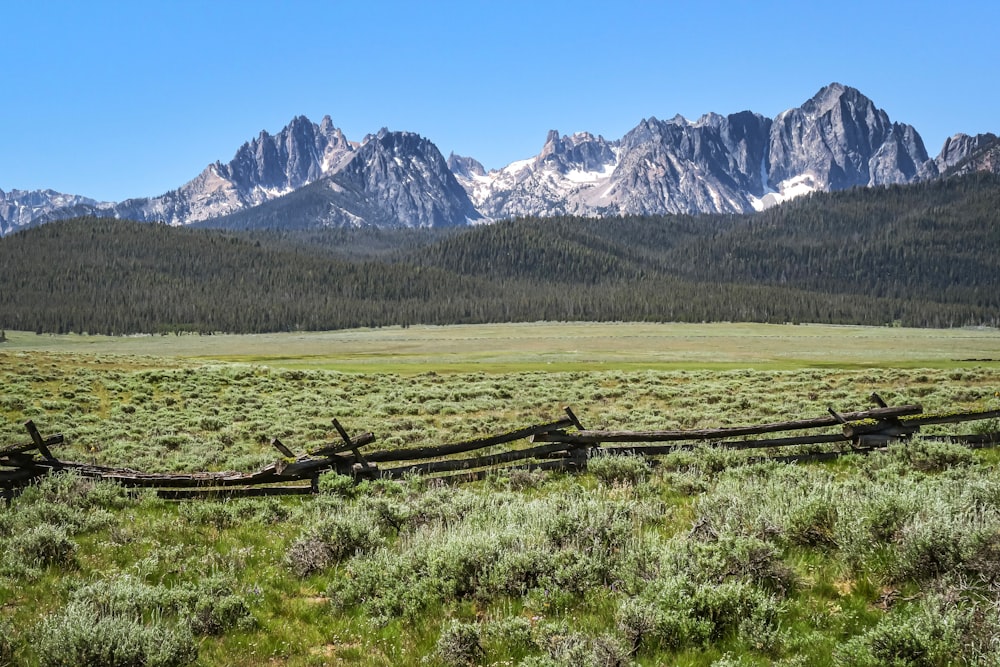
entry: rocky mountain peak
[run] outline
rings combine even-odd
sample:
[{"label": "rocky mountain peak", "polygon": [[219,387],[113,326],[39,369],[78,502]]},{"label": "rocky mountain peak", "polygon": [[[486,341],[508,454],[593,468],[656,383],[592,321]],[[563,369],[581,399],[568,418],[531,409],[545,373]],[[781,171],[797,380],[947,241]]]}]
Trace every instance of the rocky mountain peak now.
[{"label": "rocky mountain peak", "polygon": [[946,139],[939,155],[936,159],[936,164],[942,173],[953,168],[982,150],[998,143],[998,137],[991,133],[980,134],[973,136],[962,133],[958,133]]},{"label": "rocky mountain peak", "polygon": [[778,189],[800,177],[807,176],[821,189],[842,189],[851,187],[906,182],[933,175],[936,169],[929,160],[919,136],[912,127],[892,123],[885,111],[877,108],[872,101],[854,88],[835,83],[825,87],[800,107],[783,112],[775,120],[771,128],[768,178],[770,186]]},{"label": "rocky mountain peak", "polygon": [[802,111],[812,114],[821,114],[829,111],[845,99],[851,102],[862,101],[871,102],[859,90],[834,82],[822,88],[812,97],[799,107]]},{"label": "rocky mountain peak", "polygon": [[336,196],[331,205],[340,211],[340,218],[335,212],[328,222],[335,224],[357,224],[358,220],[381,226],[408,227],[450,226],[466,224],[482,219],[436,146],[424,137],[412,132],[395,132],[384,128],[362,145],[346,165],[328,179]]},{"label": "rocky mountain peak", "polygon": [[486,172],[485,168],[481,163],[474,159],[469,157],[460,156],[452,152],[447,159],[447,165],[449,169],[456,177],[463,178],[470,178],[474,176],[485,176]]},{"label": "rocky mountain peak", "polygon": [[990,132],[973,136],[959,133],[947,139],[935,161],[937,167],[941,174],[946,175],[964,174],[979,171],[994,173],[1000,173],[1000,138]]},{"label": "rocky mountain peak", "polygon": [[557,130],[550,130],[547,135],[546,142],[534,162],[536,168],[549,169],[564,174],[573,170],[586,172],[601,171],[616,161],[613,145],[600,136],[596,137],[588,132],[579,132],[570,136],[560,135]]}]

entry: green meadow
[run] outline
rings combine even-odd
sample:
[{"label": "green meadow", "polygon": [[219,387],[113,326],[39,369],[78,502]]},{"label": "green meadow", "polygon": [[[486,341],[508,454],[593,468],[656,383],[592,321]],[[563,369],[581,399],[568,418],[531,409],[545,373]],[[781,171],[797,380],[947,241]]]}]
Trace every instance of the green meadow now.
[{"label": "green meadow", "polygon": [[[473,484],[446,486],[427,478],[355,483],[335,474],[323,475],[318,496],[174,502],[66,474],[44,479],[0,509],[0,666],[435,665],[607,666],[612,665],[1000,665],[1000,485],[997,453],[919,437],[866,457],[850,455],[828,464],[779,465],[709,446],[648,461],[628,456],[593,459],[586,475],[510,470]],[[537,324],[399,328],[247,336],[54,336],[8,331],[0,349],[0,446],[28,441],[22,422],[32,419],[44,434],[65,434],[56,456],[148,471],[252,470],[277,459],[269,441],[277,437],[298,452],[336,440],[332,417],[354,432],[373,431],[378,449],[442,444],[554,419],[568,404],[588,428],[654,429],[701,428],[801,418],[868,407],[873,390],[892,404],[921,403],[927,412],[1000,409],[1000,333],[989,329],[934,330],[796,325]],[[993,420],[965,425],[963,432],[1000,430]],[[950,427],[933,426],[922,435],[947,434]]]},{"label": "green meadow", "polygon": [[987,328],[935,329],[819,325],[590,323],[538,323],[522,324],[390,327],[376,329],[248,335],[172,335],[117,337],[9,332],[5,350],[113,354],[265,364],[285,368],[309,368],[354,372],[420,373],[424,371],[501,373],[526,370],[581,371],[639,369],[660,370],[746,368],[781,370],[818,367],[849,368],[959,367],[984,360],[1000,363],[1000,331]]}]

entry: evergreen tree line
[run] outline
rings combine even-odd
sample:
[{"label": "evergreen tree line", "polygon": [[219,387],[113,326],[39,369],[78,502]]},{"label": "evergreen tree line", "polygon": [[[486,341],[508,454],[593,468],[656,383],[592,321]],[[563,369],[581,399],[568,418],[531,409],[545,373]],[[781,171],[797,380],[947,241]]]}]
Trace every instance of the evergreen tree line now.
[{"label": "evergreen tree line", "polygon": [[811,322],[878,325],[890,323],[938,327],[1000,324],[1000,213],[1000,178],[976,175],[948,181],[807,196],[757,215],[520,219],[458,231],[360,229],[229,232],[91,218],[50,223],[0,239],[0,327],[7,329],[112,334],[183,331],[254,332],[333,329],[372,326],[550,320]]}]

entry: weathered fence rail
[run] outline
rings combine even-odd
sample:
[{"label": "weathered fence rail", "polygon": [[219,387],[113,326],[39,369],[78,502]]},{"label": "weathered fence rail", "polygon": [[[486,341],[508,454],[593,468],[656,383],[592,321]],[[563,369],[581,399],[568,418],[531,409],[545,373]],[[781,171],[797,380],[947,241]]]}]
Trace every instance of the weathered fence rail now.
[{"label": "weathered fence rail", "polygon": [[[358,479],[399,478],[411,475],[434,475],[447,480],[474,480],[511,470],[582,470],[593,456],[628,454],[655,457],[709,443],[713,447],[744,450],[760,450],[767,458],[782,461],[827,460],[849,453],[866,453],[895,441],[906,440],[926,425],[952,424],[1000,418],[1000,410],[958,413],[946,415],[924,415],[921,405],[888,406],[876,393],[870,399],[879,407],[841,414],[830,408],[828,416],[763,424],[703,429],[655,431],[587,430],[570,408],[565,408],[566,417],[486,437],[442,445],[361,452],[377,440],[372,432],[351,436],[335,418],[332,423],[341,441],[321,446],[299,456],[277,438],[271,442],[282,458],[254,472],[149,473],[56,459],[51,449],[66,442],[61,434],[44,438],[31,421],[24,423],[32,442],[0,447],[0,484],[7,499],[32,480],[51,473],[73,471],[82,476],[114,481],[128,487],[156,489],[163,497],[184,498],[212,495],[279,495],[317,493],[320,475],[331,471]],[[965,435],[943,436],[977,448],[1000,445],[1000,431]],[[774,437],[755,437],[799,431],[810,433]],[[789,447],[807,448],[805,452],[781,453]],[[507,446],[525,440],[526,445]]]}]

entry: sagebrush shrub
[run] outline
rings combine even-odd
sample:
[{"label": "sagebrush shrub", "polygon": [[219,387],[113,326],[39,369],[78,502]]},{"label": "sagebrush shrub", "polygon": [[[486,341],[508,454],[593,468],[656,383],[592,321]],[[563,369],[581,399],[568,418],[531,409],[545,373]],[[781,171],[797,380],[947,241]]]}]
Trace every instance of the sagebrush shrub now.
[{"label": "sagebrush shrub", "polygon": [[33,646],[41,667],[78,667],[84,665],[99,665],[103,667],[180,667],[191,664],[197,659],[197,647],[190,629],[184,624],[170,625],[155,617],[147,623],[137,616],[119,615],[102,615],[90,605],[82,602],[72,602],[61,611],[46,617],[40,625]]},{"label": "sagebrush shrub", "polygon": [[14,644],[12,640],[13,628],[11,624],[4,619],[0,619],[0,667],[11,667],[14,663]]},{"label": "sagebrush shrub", "polygon": [[974,659],[973,646],[967,641],[970,616],[968,609],[961,609],[936,596],[930,596],[919,604],[907,609],[893,611],[874,627],[838,647],[834,653],[835,664],[845,667],[880,667],[884,665],[923,667],[933,667],[957,664],[996,664],[996,655],[989,663]]},{"label": "sagebrush shrub", "polygon": [[958,466],[970,465],[976,460],[973,453],[967,446],[949,441],[939,441],[916,437],[912,439],[891,444],[888,449],[892,458],[915,470],[923,472],[938,472]]},{"label": "sagebrush shrub", "polygon": [[353,498],[357,496],[359,492],[358,487],[353,479],[349,476],[334,472],[329,472],[319,476],[319,480],[318,484],[320,493],[346,498]]},{"label": "sagebrush shrub", "polygon": [[601,481],[606,484],[636,484],[648,478],[650,470],[649,465],[644,457],[633,455],[602,455],[591,457],[587,462],[587,469]]},{"label": "sagebrush shrub", "polygon": [[62,527],[44,523],[12,535],[7,541],[8,554],[18,564],[28,568],[42,568],[52,565],[66,567],[74,565],[77,545]]},{"label": "sagebrush shrub", "polygon": [[192,632],[201,635],[220,635],[231,629],[238,628],[244,630],[250,629],[254,624],[254,619],[245,600],[241,596],[232,594],[202,596],[195,603],[190,621]]},{"label": "sagebrush shrub", "polygon": [[542,647],[553,663],[543,662],[539,664],[554,664],[560,667],[625,667],[633,664],[629,648],[620,638],[607,634],[593,636],[571,629],[564,623],[540,625],[538,643]]},{"label": "sagebrush shrub", "polygon": [[539,649],[534,637],[531,622],[522,616],[515,616],[511,617],[503,617],[487,622],[482,628],[482,636],[491,643],[499,645],[509,652],[528,652]]},{"label": "sagebrush shrub", "polygon": [[836,504],[832,499],[819,497],[810,497],[791,509],[784,526],[786,538],[793,544],[801,546],[822,547],[837,547],[835,533],[838,516],[838,509]]},{"label": "sagebrush shrub", "polygon": [[479,626],[473,623],[468,623],[457,621],[453,621],[442,630],[435,646],[435,653],[439,660],[447,667],[466,667],[479,664],[485,659],[485,652],[480,642]]},{"label": "sagebrush shrub", "polygon": [[233,582],[222,576],[213,576],[200,579],[196,582],[169,587],[162,585],[151,585],[128,575],[112,579],[97,581],[73,591],[70,599],[72,604],[88,606],[100,617],[140,618],[151,613],[161,618],[186,619],[192,632],[199,635],[218,635],[234,628],[247,629],[253,627],[254,620],[245,597],[234,592]]},{"label": "sagebrush shrub", "polygon": [[920,581],[931,579],[942,575],[958,567],[962,560],[962,542],[970,537],[969,531],[973,528],[960,518],[939,513],[920,513],[901,528],[897,552],[898,556],[893,573],[897,581],[912,579]]},{"label": "sagebrush shrub", "polygon": [[358,553],[369,553],[382,544],[383,540],[375,524],[362,512],[353,511],[339,516],[325,518],[310,528],[300,537],[293,542],[286,555],[286,563],[299,576],[303,577],[326,568]]}]

